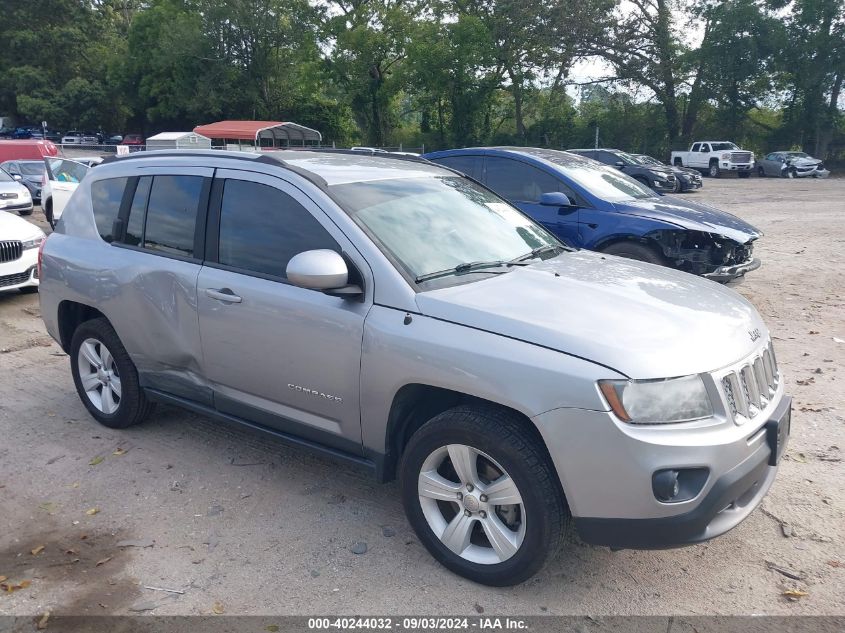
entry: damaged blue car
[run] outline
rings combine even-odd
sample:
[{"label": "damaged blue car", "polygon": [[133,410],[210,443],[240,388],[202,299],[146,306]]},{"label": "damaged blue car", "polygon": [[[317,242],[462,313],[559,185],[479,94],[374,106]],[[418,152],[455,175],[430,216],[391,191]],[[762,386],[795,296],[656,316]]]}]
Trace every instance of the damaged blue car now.
[{"label": "damaged blue car", "polygon": [[760,267],[760,260],[753,256],[754,243],[763,233],[740,218],[705,204],[658,193],[616,169],[593,160],[562,151],[534,148],[498,147],[448,150],[425,154],[426,159],[462,172],[491,189],[572,246],[666,266],[722,282],[732,281]]}]

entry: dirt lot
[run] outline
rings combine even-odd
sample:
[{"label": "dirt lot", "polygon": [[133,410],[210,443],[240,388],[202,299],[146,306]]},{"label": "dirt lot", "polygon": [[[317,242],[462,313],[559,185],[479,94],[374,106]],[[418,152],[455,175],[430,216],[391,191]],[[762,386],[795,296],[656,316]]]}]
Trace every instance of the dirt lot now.
[{"label": "dirt lot", "polygon": [[[209,614],[215,610],[240,614],[474,614],[483,608],[487,614],[842,614],[845,597],[845,307],[845,181],[707,180],[703,191],[691,195],[738,214],[766,231],[757,248],[765,264],[735,288],[756,304],[775,337],[779,362],[795,401],[793,438],[773,490],[749,519],[726,536],[696,547],[659,552],[611,551],[572,541],[544,571],[523,586],[504,589],[484,588],[447,573],[426,553],[405,521],[395,484],[376,485],[363,473],[288,448],[274,441],[164,406],[146,425],[120,433],[99,426],[89,417],[75,394],[66,357],[46,334],[39,318],[37,297],[0,292],[0,575],[30,586],[0,596],[0,613],[39,614],[50,608],[55,614]],[[782,594],[793,588],[808,595],[792,600]],[[355,543],[367,543],[363,556],[350,551]],[[175,589],[185,594],[149,590],[145,586]]]}]

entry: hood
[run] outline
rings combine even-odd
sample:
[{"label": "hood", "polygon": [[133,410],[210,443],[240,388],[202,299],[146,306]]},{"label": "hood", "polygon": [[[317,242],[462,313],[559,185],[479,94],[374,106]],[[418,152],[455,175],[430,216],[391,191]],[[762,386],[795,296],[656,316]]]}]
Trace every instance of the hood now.
[{"label": "hood", "polygon": [[16,181],[10,182],[4,182],[0,182],[0,193],[16,193],[20,196],[29,195],[29,190],[20,182]]},{"label": "hood", "polygon": [[[715,370],[743,359],[768,339],[767,329],[753,306],[737,293],[717,283],[663,267],[585,251],[563,253],[556,258],[471,283],[421,293],[416,296],[422,314],[536,344],[607,366],[629,377],[642,379],[674,377]],[[748,332],[757,329],[763,336],[755,343]]]},{"label": "hood", "polygon": [[6,211],[0,210],[0,240],[17,240],[26,241],[43,235],[43,231],[39,228],[15,214]]},{"label": "hood", "polygon": [[731,214],[706,204],[688,200],[673,196],[661,196],[652,198],[612,203],[617,211],[643,217],[667,222],[687,229],[721,235],[742,244],[748,241],[763,236],[762,232],[743,220]]},{"label": "hood", "polygon": [[667,175],[672,174],[674,170],[671,166],[654,165],[648,164],[650,165],[634,165],[636,166],[650,171],[656,173]]},{"label": "hood", "polygon": [[812,158],[799,157],[795,158],[787,158],[787,164],[794,166],[804,166],[808,167],[817,165],[823,162],[818,159]]}]

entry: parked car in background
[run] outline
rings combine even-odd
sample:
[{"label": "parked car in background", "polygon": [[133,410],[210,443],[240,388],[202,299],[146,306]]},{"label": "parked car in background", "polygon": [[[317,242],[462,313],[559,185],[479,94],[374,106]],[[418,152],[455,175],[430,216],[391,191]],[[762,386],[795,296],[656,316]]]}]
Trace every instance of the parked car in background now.
[{"label": "parked car in background", "polygon": [[139,146],[144,144],[144,137],[140,134],[130,133],[132,134],[127,134],[122,138],[121,145],[126,145]]},{"label": "parked car in background", "polygon": [[0,292],[17,289],[23,292],[36,292],[40,283],[37,269],[38,251],[45,238],[43,231],[32,223],[21,218],[8,213],[0,213]]},{"label": "parked car in background", "polygon": [[12,135],[11,138],[16,139],[42,139],[44,138],[42,129],[40,127],[32,126],[18,127]]},{"label": "parked car in background", "polygon": [[105,144],[114,145],[121,144],[124,138],[121,134],[110,134],[105,140]]},{"label": "parked car in background", "polygon": [[33,202],[29,189],[20,182],[20,176],[14,177],[4,170],[0,169],[0,212],[7,211],[15,211],[22,215],[30,215],[33,210]]},{"label": "parked car in background", "polygon": [[671,151],[671,162],[673,166],[694,168],[703,171],[712,177],[716,178],[720,177],[723,171],[735,171],[740,179],[749,177],[754,167],[754,156],[753,152],[741,149],[732,142],[722,141],[702,141],[693,143],[688,151]]},{"label": "parked car in background", "polygon": [[802,178],[806,177],[825,178],[830,175],[829,170],[825,169],[822,160],[816,159],[803,152],[793,151],[781,151],[768,154],[758,161],[758,175],[762,177],[769,176],[793,178]]},{"label": "parked car in background", "polygon": [[49,225],[54,228],[70,198],[91,167],[77,160],[61,158],[45,158],[45,178],[42,189],[42,208]]},{"label": "parked car in background", "polygon": [[546,149],[501,147],[497,148],[471,148],[430,153],[425,158],[461,171],[480,181],[572,246],[667,266],[723,282],[737,278],[759,267],[761,262],[753,257],[753,245],[763,233],[739,218],[710,206],[673,196],[660,195],[617,169],[572,153]]},{"label": "parked car in background", "polygon": [[642,154],[631,154],[634,158],[644,165],[668,167],[672,170],[676,180],[675,187],[675,193],[694,191],[701,188],[703,185],[701,173],[697,170],[689,168],[671,166],[664,163],[653,157]]},{"label": "parked car in background", "polygon": [[657,165],[644,165],[633,156],[618,149],[571,149],[567,152],[596,160],[602,163],[616,167],[627,175],[636,180],[645,186],[662,193],[673,193],[676,189],[676,180],[671,168],[667,166]]},{"label": "parked car in background", "polygon": [[44,177],[45,167],[43,160],[14,160],[0,163],[0,167],[13,177],[19,177],[21,183],[25,185],[29,190],[32,198],[35,203],[40,204],[42,181]]},{"label": "parked car in background", "polygon": [[28,139],[26,140],[4,140],[0,141],[0,162],[4,162],[9,160],[30,159],[40,160],[46,156],[55,156],[59,153],[56,145],[50,141],[44,140]]},{"label": "parked car in background", "polygon": [[[162,157],[153,152],[113,158],[90,172],[41,251],[41,306],[46,329],[69,356],[69,369],[80,400],[94,419],[108,428],[125,429],[148,418],[156,401],[177,405],[214,419],[246,425],[294,444],[369,468],[379,481],[396,480],[406,514],[421,543],[447,568],[474,581],[497,586],[518,584],[535,574],[554,554],[572,519],[583,542],[622,548],[661,548],[696,543],[721,535],[748,517],[770,489],[789,438],[790,403],[765,324],[751,303],[731,290],[674,270],[567,248],[551,234],[491,191],[454,171],[408,157],[292,150],[245,152],[175,150]],[[612,168],[571,155],[594,174],[644,187]],[[399,567],[418,561],[415,551]]]}]

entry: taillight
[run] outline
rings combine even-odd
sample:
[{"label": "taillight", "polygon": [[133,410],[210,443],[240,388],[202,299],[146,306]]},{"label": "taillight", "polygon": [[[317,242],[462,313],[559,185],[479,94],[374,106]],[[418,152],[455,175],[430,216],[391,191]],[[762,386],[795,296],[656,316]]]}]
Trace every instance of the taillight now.
[{"label": "taillight", "polygon": [[37,262],[37,266],[38,280],[42,279],[42,265],[43,251],[49,237],[48,235],[42,242],[38,250]]}]

